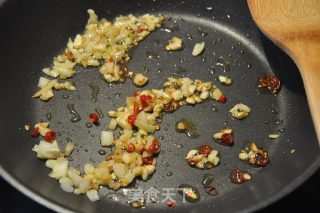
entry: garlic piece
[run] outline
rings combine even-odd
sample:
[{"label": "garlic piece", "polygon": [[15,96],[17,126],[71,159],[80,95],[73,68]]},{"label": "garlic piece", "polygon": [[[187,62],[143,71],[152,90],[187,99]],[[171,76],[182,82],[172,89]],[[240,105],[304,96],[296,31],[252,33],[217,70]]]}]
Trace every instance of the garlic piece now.
[{"label": "garlic piece", "polygon": [[147,77],[141,73],[138,73],[134,75],[133,79],[133,83],[137,86],[141,87],[147,84],[148,80],[148,77]]},{"label": "garlic piece", "polygon": [[167,50],[165,51],[169,51],[178,50],[182,49],[182,39],[179,38],[175,36],[168,42],[168,44],[165,49]]},{"label": "garlic piece", "polygon": [[196,43],[193,49],[192,54],[193,56],[197,56],[201,54],[203,51],[205,47],[205,43],[203,42],[199,43]]},{"label": "garlic piece", "polygon": [[241,103],[238,103],[240,104],[236,104],[229,112],[231,113],[231,116],[235,118],[240,120],[246,118],[249,114],[251,111],[251,109],[247,106]]},{"label": "garlic piece", "polygon": [[222,83],[227,85],[231,85],[233,81],[232,80],[230,77],[219,75],[218,80]]}]

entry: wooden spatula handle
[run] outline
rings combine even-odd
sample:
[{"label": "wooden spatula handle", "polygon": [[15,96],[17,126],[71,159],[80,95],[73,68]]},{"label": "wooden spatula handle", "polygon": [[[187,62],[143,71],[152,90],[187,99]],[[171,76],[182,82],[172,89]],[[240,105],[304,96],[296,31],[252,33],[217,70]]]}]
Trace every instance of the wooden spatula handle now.
[{"label": "wooden spatula handle", "polygon": [[291,44],[291,48],[292,56],[296,62],[300,70],[301,75],[303,79],[304,84],[308,99],[309,104],[318,138],[320,144],[320,40],[319,42],[320,37],[318,37],[316,42],[309,39],[305,38],[299,41],[296,41],[297,44]]},{"label": "wooden spatula handle", "polygon": [[[290,55],[298,66],[303,80],[308,99],[309,104],[318,138],[319,146],[320,144],[320,0],[247,0],[249,8],[254,20],[263,33],[266,35]],[[285,70],[282,72],[291,72]]]}]

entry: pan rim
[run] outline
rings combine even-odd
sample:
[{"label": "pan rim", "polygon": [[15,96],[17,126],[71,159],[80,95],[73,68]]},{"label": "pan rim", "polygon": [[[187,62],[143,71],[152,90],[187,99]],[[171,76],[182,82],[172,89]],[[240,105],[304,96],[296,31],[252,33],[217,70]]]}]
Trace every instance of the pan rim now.
[{"label": "pan rim", "polygon": [[[311,166],[310,166],[299,176],[279,191],[265,200],[261,201],[255,205],[251,207],[237,211],[240,212],[253,212],[261,209],[268,206],[284,197],[296,189],[300,186],[317,171],[320,167],[320,156],[318,156]],[[11,175],[0,165],[0,176],[5,180],[13,187],[19,191],[23,194],[39,204],[54,211],[59,212],[73,213],[74,211],[58,204],[51,200],[44,197],[33,191],[16,179]]]}]

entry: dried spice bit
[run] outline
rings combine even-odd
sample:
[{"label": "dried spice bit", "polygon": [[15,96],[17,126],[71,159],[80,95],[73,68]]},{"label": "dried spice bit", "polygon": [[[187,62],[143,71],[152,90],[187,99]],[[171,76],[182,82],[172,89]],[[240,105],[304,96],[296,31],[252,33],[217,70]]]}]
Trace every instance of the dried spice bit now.
[{"label": "dried spice bit", "polygon": [[209,145],[204,145],[196,149],[194,149],[190,150],[185,158],[187,162],[190,166],[195,167],[201,169],[209,169],[219,164],[220,160],[219,152],[217,150],[213,150]]},{"label": "dried spice bit", "polygon": [[196,43],[193,49],[192,54],[193,56],[197,56],[201,54],[204,50],[205,46],[205,43],[203,42],[199,43]]},{"label": "dried spice bit", "polygon": [[99,123],[99,117],[97,113],[90,113],[89,115],[89,119],[92,123],[97,124]]},{"label": "dried spice bit", "polygon": [[213,196],[214,196],[218,195],[218,191],[216,187],[215,187],[211,184],[208,185],[204,187],[206,192],[210,195]]},{"label": "dried spice bit", "polygon": [[261,148],[257,147],[257,146],[254,142],[250,142],[246,148],[245,146],[245,149],[240,151],[239,155],[239,159],[240,159],[247,162],[250,165],[258,167],[263,167],[269,164],[270,160],[268,154],[268,152]]},{"label": "dried spice bit", "polygon": [[182,132],[186,133],[188,137],[193,138],[197,138],[199,135],[195,124],[191,121],[187,119],[183,118],[177,122],[176,125],[176,131],[178,132]]},{"label": "dried spice bit", "polygon": [[176,203],[169,199],[165,201],[165,203],[168,207],[173,208],[177,207],[176,206]]},{"label": "dried spice bit", "polygon": [[148,77],[147,77],[141,73],[136,73],[138,74],[134,74],[133,79],[133,83],[137,86],[141,87],[147,84],[148,80]]},{"label": "dried spice bit", "polygon": [[277,134],[269,134],[268,138],[269,137],[271,139],[276,139],[281,135]]},{"label": "dried spice bit", "polygon": [[194,187],[188,184],[181,184],[178,188],[178,193],[183,196],[183,199],[189,202],[194,203],[199,201],[200,199],[200,194],[198,190]]},{"label": "dried spice bit", "polygon": [[258,88],[264,89],[268,89],[272,94],[275,94],[279,92],[281,87],[281,82],[279,78],[271,74],[263,74],[265,75],[261,75],[259,79]]},{"label": "dried spice bit", "polygon": [[33,131],[31,135],[33,137],[37,137],[39,134],[39,130],[40,132],[39,127],[36,127]]},{"label": "dried spice bit", "polygon": [[29,131],[30,129],[30,125],[27,125],[27,123],[24,127],[26,131]]},{"label": "dried spice bit", "polygon": [[208,174],[204,174],[203,177],[203,178],[202,182],[203,186],[207,186],[211,184],[213,182],[214,178],[214,176],[210,174],[206,173]]},{"label": "dried spice bit", "polygon": [[44,139],[46,142],[50,142],[56,139],[56,132],[51,130],[51,131],[46,132],[44,136]]},{"label": "dried spice bit", "polygon": [[240,104],[236,104],[229,112],[231,113],[231,116],[237,119],[241,120],[247,117],[251,111],[251,109],[247,106],[245,104],[239,103]]},{"label": "dried spice bit", "polygon": [[174,112],[179,106],[178,102],[174,101],[172,101],[169,103],[164,105],[164,112],[169,113]]},{"label": "dried spice bit", "polygon": [[230,179],[232,183],[237,184],[241,184],[246,182],[250,180],[251,180],[252,176],[248,173],[244,171],[240,170],[232,170],[231,174],[230,175]]},{"label": "dried spice bit", "polygon": [[140,199],[136,201],[130,202],[130,206],[133,208],[141,208],[145,206],[145,199],[144,198],[140,198]]},{"label": "dried spice bit", "polygon": [[231,85],[233,82],[231,78],[226,76],[219,75],[218,79],[220,82],[221,83],[227,85]]},{"label": "dried spice bit", "polygon": [[231,129],[223,129],[221,130],[217,133],[214,134],[213,137],[215,141],[216,142],[220,144],[228,146],[232,146],[234,143],[233,130]]},{"label": "dried spice bit", "polygon": [[169,44],[165,47],[166,51],[171,51],[178,50],[182,49],[182,39],[179,38],[175,36],[167,43]]}]

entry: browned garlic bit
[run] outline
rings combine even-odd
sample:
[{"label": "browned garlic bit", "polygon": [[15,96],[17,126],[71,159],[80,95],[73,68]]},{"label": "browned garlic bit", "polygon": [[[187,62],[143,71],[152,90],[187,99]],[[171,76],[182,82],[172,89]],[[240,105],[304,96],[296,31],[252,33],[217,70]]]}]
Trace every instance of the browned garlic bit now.
[{"label": "browned garlic bit", "polygon": [[113,82],[122,82],[125,80],[126,72],[127,72],[125,67],[123,66],[121,66],[112,62],[106,62],[101,66],[99,70],[100,74],[102,74],[105,80],[110,83]]},{"label": "browned garlic bit", "polygon": [[66,81],[62,83],[58,83],[58,82],[56,79],[52,80],[42,77],[40,77],[38,85],[41,89],[32,96],[32,97],[36,98],[40,98],[41,100],[46,101],[50,99],[54,96],[53,89],[58,90],[69,90],[73,91],[77,89],[71,84],[72,83]]},{"label": "browned garlic bit", "polygon": [[203,145],[198,149],[194,149],[190,150],[185,158],[187,162],[190,166],[193,166],[200,169],[209,169],[219,164],[220,160],[219,152],[217,150],[213,150],[209,145]]},{"label": "browned garlic bit", "polygon": [[227,85],[231,85],[233,81],[232,80],[230,77],[219,75],[218,80],[223,84]]},{"label": "browned garlic bit", "polygon": [[241,184],[246,182],[250,180],[251,180],[252,176],[248,173],[244,171],[240,170],[233,170],[231,173],[230,178],[231,182],[237,184]]},{"label": "browned garlic bit", "polygon": [[175,36],[167,43],[169,44],[165,47],[166,51],[171,51],[178,50],[182,49],[182,39],[179,38]]},{"label": "browned garlic bit", "polygon": [[247,162],[249,164],[253,166],[262,167],[266,166],[270,161],[268,154],[269,153],[261,148],[257,147],[255,143],[253,142],[251,142],[245,149],[240,151],[239,155],[239,159],[240,159]]},{"label": "browned garlic bit", "polygon": [[148,80],[148,78],[144,75],[141,73],[136,73],[138,74],[134,74],[133,77],[133,83],[137,86],[141,87],[147,84]]},{"label": "browned garlic bit", "polygon": [[201,54],[204,50],[205,46],[205,43],[203,42],[199,43],[196,43],[193,49],[192,54],[193,56],[197,56]]},{"label": "browned garlic bit", "polygon": [[251,109],[247,106],[241,103],[237,104],[229,111],[232,117],[236,118],[237,119],[241,120],[247,117],[251,111]]},{"label": "browned garlic bit", "polygon": [[221,130],[217,133],[214,134],[213,137],[216,142],[220,144],[228,146],[232,146],[234,142],[233,134],[233,130],[231,129],[223,129]]}]

